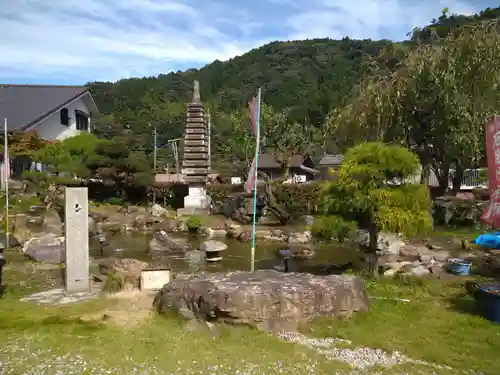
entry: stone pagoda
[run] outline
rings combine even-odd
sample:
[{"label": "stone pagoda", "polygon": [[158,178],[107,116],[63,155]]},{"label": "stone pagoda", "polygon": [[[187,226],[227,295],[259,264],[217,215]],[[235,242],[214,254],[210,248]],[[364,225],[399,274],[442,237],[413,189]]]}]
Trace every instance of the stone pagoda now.
[{"label": "stone pagoda", "polygon": [[208,208],[208,197],[206,193],[206,185],[210,168],[210,153],[208,128],[204,111],[204,107],[201,101],[199,83],[198,81],[194,81],[194,88],[192,101],[188,105],[186,128],[184,138],[183,150],[182,173],[184,176],[184,180],[189,186],[189,193],[184,199],[184,209],[203,209]]}]

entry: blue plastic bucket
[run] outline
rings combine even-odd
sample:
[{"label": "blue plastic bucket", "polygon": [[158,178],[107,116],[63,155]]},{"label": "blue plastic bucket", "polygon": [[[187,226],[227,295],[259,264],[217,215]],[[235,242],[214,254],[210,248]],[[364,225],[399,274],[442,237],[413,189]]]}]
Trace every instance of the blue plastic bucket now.
[{"label": "blue plastic bucket", "polygon": [[454,274],[462,276],[466,276],[470,274],[471,262],[468,261],[463,259],[457,258],[453,259],[449,259],[447,265],[447,267],[448,271]]},{"label": "blue plastic bucket", "polygon": [[481,316],[493,322],[500,323],[500,284],[493,284],[480,287],[475,296]]}]

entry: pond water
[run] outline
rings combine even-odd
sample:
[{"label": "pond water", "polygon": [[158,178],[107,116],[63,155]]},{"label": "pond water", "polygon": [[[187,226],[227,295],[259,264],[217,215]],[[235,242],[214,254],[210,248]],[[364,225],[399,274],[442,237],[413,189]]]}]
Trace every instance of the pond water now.
[{"label": "pond water", "polygon": [[[115,235],[107,238],[108,246],[105,247],[105,257],[114,256],[122,258],[133,258],[152,263],[158,266],[167,266],[177,271],[193,271],[206,270],[211,272],[237,270],[250,270],[250,264],[251,244],[224,238],[211,238],[225,242],[229,248],[221,254],[223,258],[220,262],[208,263],[204,259],[198,260],[189,257],[175,256],[169,256],[159,253],[149,254],[148,246],[153,234],[141,235]],[[353,248],[329,244],[313,246],[317,256],[310,260],[290,261],[289,266],[290,271],[318,273],[333,273],[337,269],[342,270],[346,264],[358,265],[360,257],[358,252]],[[257,242],[255,254],[255,269],[273,269],[283,263],[277,251],[288,248],[286,244],[277,243]],[[197,249],[200,243],[204,242],[208,238],[200,237],[177,236],[177,240],[189,242],[193,249]],[[91,254],[95,259],[100,257],[100,246],[98,240],[94,238],[90,240]]]}]

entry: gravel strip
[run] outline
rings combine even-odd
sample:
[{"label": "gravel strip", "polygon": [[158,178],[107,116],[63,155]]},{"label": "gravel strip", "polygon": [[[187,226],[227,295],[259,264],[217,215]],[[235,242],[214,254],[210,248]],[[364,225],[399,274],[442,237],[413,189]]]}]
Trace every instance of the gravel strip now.
[{"label": "gravel strip", "polygon": [[349,340],[334,338],[311,338],[296,332],[281,332],[277,334],[280,339],[302,345],[314,350],[329,359],[345,362],[355,369],[363,370],[377,365],[387,367],[409,363],[417,364],[436,369],[442,369],[453,370],[450,367],[437,364],[433,364],[418,360],[414,360],[398,352],[388,353],[380,349],[374,349],[366,347],[358,347],[354,348],[342,347],[337,347],[338,344],[349,345],[353,344]]},{"label": "gravel strip", "polygon": [[316,363],[304,356],[304,361],[292,368],[286,361],[275,361],[270,363],[263,358],[262,363],[250,363],[243,361],[239,363],[230,363],[205,366],[195,359],[190,361],[174,361],[169,367],[159,366],[154,357],[149,363],[140,363],[129,356],[123,356],[123,365],[112,367],[98,360],[90,360],[78,354],[55,355],[50,348],[34,349],[28,343],[21,345],[15,343],[15,338],[0,348],[0,358],[4,359],[4,363],[0,362],[0,375],[250,375],[277,374],[300,375],[317,375]]}]

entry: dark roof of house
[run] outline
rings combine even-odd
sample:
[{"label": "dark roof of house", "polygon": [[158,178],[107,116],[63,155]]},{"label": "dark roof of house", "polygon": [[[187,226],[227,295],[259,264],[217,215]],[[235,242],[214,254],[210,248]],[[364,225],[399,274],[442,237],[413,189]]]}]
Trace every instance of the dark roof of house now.
[{"label": "dark roof of house", "polygon": [[319,165],[320,167],[329,166],[337,166],[341,164],[343,160],[343,155],[337,154],[338,155],[332,154],[330,155],[326,155],[320,160]]},{"label": "dark roof of house", "polygon": [[3,118],[7,118],[8,126],[8,130],[23,130],[35,124],[51,114],[59,110],[72,101],[89,91],[87,87],[81,86],[63,86],[29,85],[0,84],[0,119],[3,124]]},{"label": "dark roof of house", "polygon": [[[271,154],[259,154],[259,169],[267,169],[280,168],[281,166],[277,161],[276,157]],[[298,168],[303,165],[305,160],[308,157],[301,154],[297,154],[292,156],[289,167]]]}]

